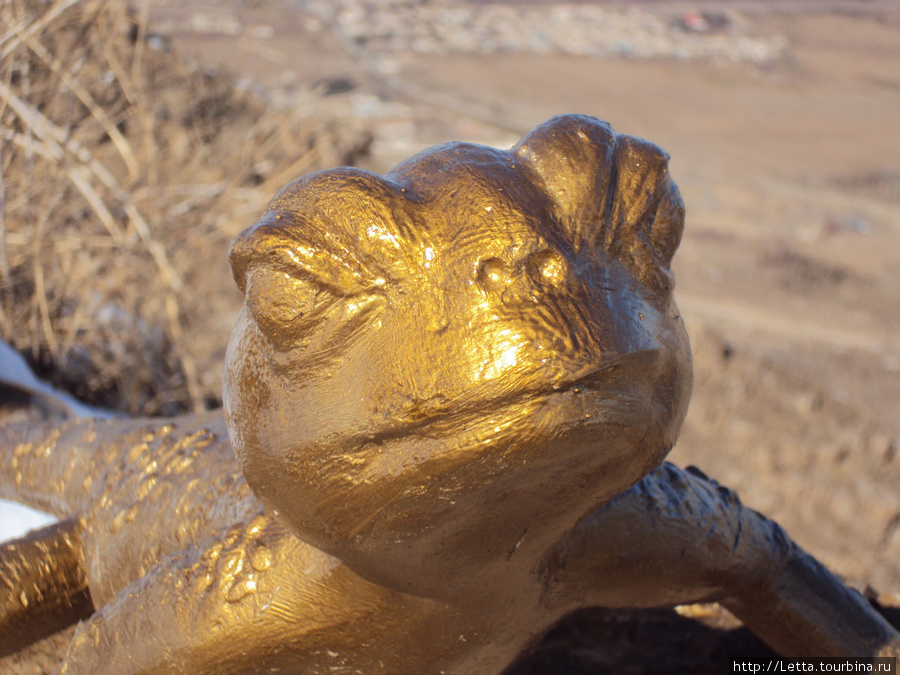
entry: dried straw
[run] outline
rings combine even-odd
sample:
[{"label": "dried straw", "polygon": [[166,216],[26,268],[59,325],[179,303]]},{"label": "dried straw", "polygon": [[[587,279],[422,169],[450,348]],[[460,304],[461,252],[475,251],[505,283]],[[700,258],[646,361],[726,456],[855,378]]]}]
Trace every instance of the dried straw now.
[{"label": "dried straw", "polygon": [[221,358],[239,301],[225,262],[229,239],[253,220],[276,189],[301,173],[322,167],[323,159],[342,155],[345,162],[364,150],[369,136],[345,123],[326,121],[304,111],[274,112],[248,94],[237,92],[227,77],[190,69],[171,52],[151,48],[146,41],[148,1],[140,1],[136,15],[116,0],[62,0],[50,5],[40,0],[4,0],[0,10],[0,150],[0,335],[23,352],[44,376],[93,403],[141,414],[169,414],[202,409],[219,403]]}]

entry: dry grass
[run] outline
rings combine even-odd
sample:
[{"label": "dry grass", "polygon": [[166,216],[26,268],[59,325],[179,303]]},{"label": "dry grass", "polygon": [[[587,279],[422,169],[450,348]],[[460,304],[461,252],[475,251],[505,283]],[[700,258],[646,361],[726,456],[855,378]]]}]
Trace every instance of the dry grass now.
[{"label": "dry grass", "polygon": [[7,0],[0,4],[0,232],[0,335],[25,354],[41,374],[92,402],[139,414],[168,414],[211,407],[220,402],[222,353],[238,302],[225,259],[229,240],[252,221],[279,187],[303,172],[339,163],[349,163],[366,148],[367,134],[344,123],[328,122],[306,111],[274,112],[252,96],[236,91],[227,76],[188,69],[176,56],[146,40],[146,2],[135,13],[116,0],[71,1]]}]

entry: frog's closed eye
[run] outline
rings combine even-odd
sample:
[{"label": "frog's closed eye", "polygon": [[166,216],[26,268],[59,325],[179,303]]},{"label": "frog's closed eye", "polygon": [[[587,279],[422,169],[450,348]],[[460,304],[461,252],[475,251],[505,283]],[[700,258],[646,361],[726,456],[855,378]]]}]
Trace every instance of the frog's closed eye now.
[{"label": "frog's closed eye", "polygon": [[248,308],[262,331],[276,344],[286,346],[304,337],[314,329],[327,311],[339,298],[312,279],[300,277],[272,266],[259,266],[252,269],[247,276],[245,299]]},{"label": "frog's closed eye", "polygon": [[308,346],[316,351],[329,350],[345,344],[375,316],[384,298],[377,290],[345,293],[321,284],[313,277],[296,276],[274,267],[261,266],[251,270],[248,276],[245,297],[245,304],[260,329],[277,350],[282,351]]}]

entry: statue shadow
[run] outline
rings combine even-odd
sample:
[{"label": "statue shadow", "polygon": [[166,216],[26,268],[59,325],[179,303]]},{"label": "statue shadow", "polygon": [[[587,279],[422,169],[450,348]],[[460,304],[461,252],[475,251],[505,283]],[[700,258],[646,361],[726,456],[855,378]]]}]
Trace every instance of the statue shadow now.
[{"label": "statue shadow", "polygon": [[673,610],[656,609],[638,610],[586,609],[569,616],[552,629],[530,652],[524,655],[506,671],[505,675],[603,675],[610,674],[671,675],[689,673],[700,675],[720,675],[724,672],[732,672],[735,661],[777,658],[776,654],[726,612],[716,606],[702,606],[704,616],[684,616]]},{"label": "statue shadow", "polygon": [[[661,675],[719,675],[726,672],[735,672],[734,663],[780,657],[719,605],[697,605],[680,612],[671,609],[613,610],[595,608],[582,610],[564,619],[506,671],[504,675]],[[900,629],[900,606],[886,603],[891,601],[867,588],[864,593],[874,608],[896,628]]]}]

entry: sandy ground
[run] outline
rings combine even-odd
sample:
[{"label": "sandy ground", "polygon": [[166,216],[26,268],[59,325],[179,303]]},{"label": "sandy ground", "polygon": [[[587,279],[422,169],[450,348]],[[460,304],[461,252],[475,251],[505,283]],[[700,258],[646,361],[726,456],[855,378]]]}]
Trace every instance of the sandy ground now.
[{"label": "sandy ground", "polygon": [[[461,139],[507,147],[533,126],[560,112],[588,113],[610,121],[617,130],[651,139],[672,154],[671,170],[686,200],[689,227],[675,262],[677,297],[693,339],[696,373],[695,392],[685,430],[671,460],[694,465],[739,491],[745,503],[780,521],[797,541],[844,577],[900,597],[900,229],[900,9],[894,3],[724,3],[751,35],[781,35],[788,41],[785,57],[765,67],[725,63],[615,60],[521,54],[417,56],[390,76],[376,73],[363,53],[353,52],[300,3],[272,0],[245,3],[205,0],[151,2],[151,27],[179,50],[212,67],[229,69],[246,86],[261,91],[276,105],[294,105],[309,88],[349,90],[325,97],[320,104],[369,121],[375,140],[365,166],[380,171],[429,144]],[[651,11],[678,12],[688,3],[647,4]]]}]

